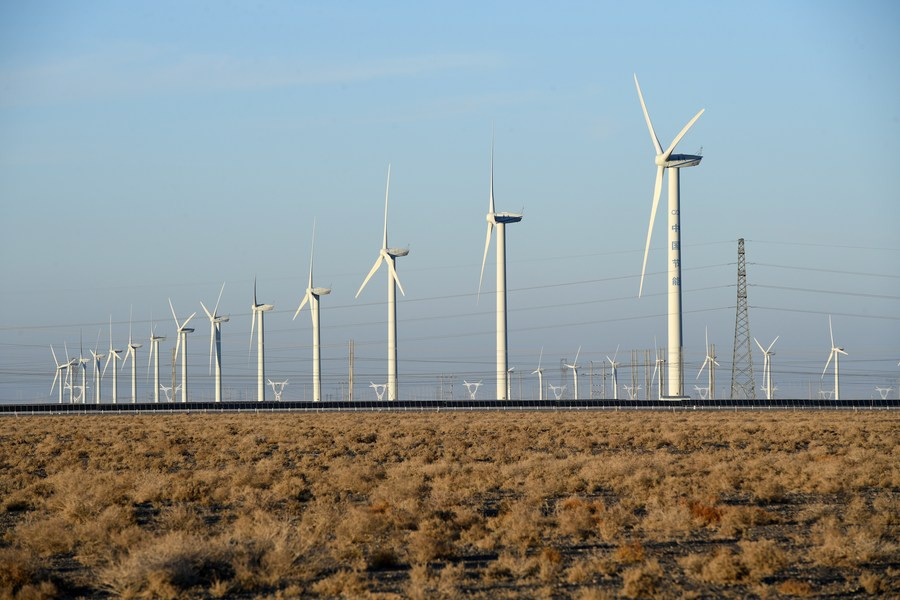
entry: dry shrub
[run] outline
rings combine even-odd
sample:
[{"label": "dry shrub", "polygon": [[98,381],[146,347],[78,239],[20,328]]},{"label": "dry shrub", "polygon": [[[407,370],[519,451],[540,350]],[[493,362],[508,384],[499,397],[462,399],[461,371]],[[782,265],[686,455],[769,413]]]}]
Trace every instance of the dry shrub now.
[{"label": "dry shrub", "polygon": [[347,569],[341,569],[327,577],[316,582],[312,587],[313,592],[320,596],[335,598],[358,598],[364,596],[365,586],[365,582],[358,572]]},{"label": "dry shrub", "polygon": [[709,503],[695,500],[688,503],[688,508],[695,523],[704,526],[718,525],[721,521],[722,517],[722,509],[713,503]]},{"label": "dry shrub", "polygon": [[654,539],[670,539],[684,536],[691,530],[693,519],[691,511],[686,504],[680,502],[673,504],[652,506],[640,524],[641,529],[651,534]]},{"label": "dry shrub", "polygon": [[593,581],[595,577],[599,576],[604,577],[612,575],[617,571],[617,563],[608,555],[597,552],[586,557],[575,560],[566,572],[566,582],[574,584],[581,584]]},{"label": "dry shrub", "polygon": [[839,566],[855,566],[879,560],[890,555],[896,551],[897,544],[890,541],[885,542],[867,528],[858,526],[846,527],[841,526],[834,517],[818,522],[813,529],[813,539],[816,544],[808,550],[808,556],[814,563],[824,566],[832,567]]},{"label": "dry shrub", "polygon": [[611,600],[617,596],[610,590],[588,587],[590,588],[583,588],[577,592],[575,596],[576,600]]},{"label": "dry shrub", "polygon": [[774,540],[763,539],[758,541],[742,541],[738,544],[741,549],[740,559],[747,570],[750,578],[756,580],[775,574],[788,564],[788,558]]},{"label": "dry shrub", "polygon": [[758,504],[766,504],[784,501],[786,494],[786,489],[782,483],[770,477],[767,477],[754,483],[750,491],[753,498]]},{"label": "dry shrub", "polygon": [[451,522],[437,518],[428,518],[421,522],[417,530],[410,533],[408,538],[407,551],[412,561],[416,563],[424,563],[439,558],[446,558],[452,555],[452,541],[459,536],[454,529]]},{"label": "dry shrub", "polygon": [[233,573],[227,549],[212,541],[182,532],[174,532],[151,540],[133,550],[120,560],[101,570],[99,576],[102,586],[114,594],[130,596],[140,595],[154,597],[173,598],[198,586],[209,587],[213,582],[231,578]]},{"label": "dry shrub", "polygon": [[9,536],[10,541],[22,548],[28,549],[43,557],[47,557],[72,551],[76,545],[77,538],[72,526],[62,517],[58,515],[47,517],[42,514],[35,518],[21,522]]},{"label": "dry shrub", "polygon": [[440,596],[447,598],[456,598],[460,596],[460,592],[459,587],[465,576],[465,568],[460,562],[456,564],[448,564],[441,570],[437,587]]},{"label": "dry shrub", "polygon": [[645,557],[645,550],[643,546],[638,540],[619,545],[613,554],[613,560],[618,563],[627,564],[643,561]]},{"label": "dry shrub", "polygon": [[32,552],[24,550],[9,548],[0,548],[0,591],[7,591],[11,594],[24,586],[34,583],[39,575],[39,562]]},{"label": "dry shrub", "polygon": [[590,507],[582,500],[576,497],[570,497],[561,502],[558,506],[557,511],[557,516],[558,528],[563,535],[571,535],[584,539],[594,530],[595,522],[595,518]]},{"label": "dry shrub", "polygon": [[539,511],[532,505],[524,501],[519,501],[505,507],[498,518],[493,520],[492,526],[499,536],[501,542],[513,548],[523,551],[536,545],[541,538],[541,525],[543,521]]},{"label": "dry shrub", "polygon": [[813,594],[813,590],[812,585],[808,582],[795,579],[789,579],[777,585],[776,588],[780,594],[787,596],[809,596]]},{"label": "dry shrub", "polygon": [[720,584],[734,584],[744,581],[748,575],[748,568],[736,554],[730,548],[721,548],[710,558],[710,554],[693,554],[678,559],[678,563],[689,577],[704,582]]},{"label": "dry shrub", "polygon": [[543,548],[539,557],[539,575],[541,580],[545,582],[554,581],[557,577],[562,568],[562,556],[559,551],[553,548]]},{"label": "dry shrub", "polygon": [[868,594],[873,595],[879,594],[887,591],[887,587],[883,578],[879,575],[870,571],[868,571],[861,574],[859,578],[859,584]]},{"label": "dry shrub", "polygon": [[642,564],[628,569],[623,572],[623,586],[621,591],[622,595],[628,598],[653,598],[660,597],[663,593],[663,571],[656,559],[650,559]]},{"label": "dry shrub", "polygon": [[754,528],[760,526],[778,522],[778,517],[774,514],[757,507],[739,506],[731,506],[724,510],[719,527],[719,532],[725,536],[732,537],[737,535],[741,536],[745,536]]}]

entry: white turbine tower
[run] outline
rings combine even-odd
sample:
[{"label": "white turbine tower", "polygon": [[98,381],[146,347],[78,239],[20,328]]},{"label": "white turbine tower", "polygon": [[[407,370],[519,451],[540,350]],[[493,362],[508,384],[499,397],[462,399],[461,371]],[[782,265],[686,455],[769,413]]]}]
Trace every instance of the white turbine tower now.
[{"label": "white turbine tower", "polygon": [[572,369],[573,374],[574,388],[574,400],[579,400],[578,385],[578,366],[577,362],[580,352],[581,346],[579,346],[575,359],[572,364],[565,364],[565,367]]},{"label": "white turbine tower", "polygon": [[769,348],[764,348],[755,337],[754,340],[757,345],[763,353],[764,362],[763,369],[763,387],[765,391],[767,400],[772,400],[774,397],[774,389],[772,385],[772,379],[771,358],[775,353],[770,350],[780,336],[776,336],[776,337],[768,347]]},{"label": "white turbine tower", "polygon": [[131,360],[131,402],[136,404],[137,398],[137,385],[136,356],[136,349],[137,349],[143,346],[134,342],[132,336],[132,315],[130,310],[129,327],[129,338],[125,357],[122,364],[123,368],[130,356]]},{"label": "white turbine tower", "polygon": [[833,357],[834,360],[834,400],[836,401],[840,400],[839,389],[839,355],[842,354],[847,355],[843,348],[835,346],[833,332],[831,315],[829,315],[829,330],[831,341],[831,349],[829,357],[822,374],[823,378]]},{"label": "white turbine tower", "polygon": [[613,390],[613,399],[618,401],[618,390],[617,375],[617,371],[619,364],[616,360],[619,347],[618,344],[616,350],[612,359],[607,356],[606,357],[611,365],[612,384]]},{"label": "white turbine tower", "polygon": [[81,385],[79,386],[80,392],[78,396],[74,398],[74,391],[73,394],[73,402],[79,402],[86,405],[86,391],[87,387],[86,382],[86,366],[89,361],[83,354],[83,336],[80,332],[80,351],[78,359],[74,359],[81,368]]},{"label": "white turbine tower", "polygon": [[109,325],[109,347],[107,355],[107,359],[101,377],[105,377],[105,372],[111,360],[113,362],[112,383],[112,403],[117,404],[118,367],[117,363],[119,360],[123,360],[121,354],[122,351],[114,348],[112,341],[112,335],[111,316],[110,314]]},{"label": "white turbine tower", "polygon": [[698,165],[703,157],[697,155],[673,154],[676,145],[703,113],[705,109],[701,109],[678,134],[667,149],[663,150],[653,128],[636,75],[634,79],[643,111],[656,153],[655,162],[657,169],[651,212],[644,254],[639,293],[639,298],[642,294],[643,283],[654,223],[659,203],[664,171],[668,170],[668,271],[666,281],[668,297],[668,397],[684,397],[683,388],[682,331],[680,225],[680,194],[679,175],[680,169]]},{"label": "white turbine tower", "polygon": [[396,271],[395,261],[397,257],[407,256],[409,252],[409,248],[389,248],[387,230],[388,205],[391,167],[388,167],[385,201],[383,244],[375,263],[360,287],[356,295],[356,299],[383,262],[387,265],[388,271],[388,379],[387,384],[388,400],[393,401],[398,400],[397,351],[396,302],[396,290],[399,286],[401,294],[405,294]]},{"label": "white turbine tower", "polygon": [[486,216],[487,224],[487,231],[478,292],[480,297],[485,265],[494,226],[497,228],[496,259],[496,349],[497,399],[502,400],[508,399],[508,354],[506,276],[506,252],[505,229],[506,224],[519,222],[524,218],[522,214],[496,212],[495,207],[493,179],[493,171],[494,143],[492,134],[489,199],[489,211]]},{"label": "white turbine tower", "polygon": [[188,399],[187,370],[187,334],[194,332],[194,329],[186,327],[188,323],[196,314],[196,312],[192,313],[183,323],[180,323],[169,298],[170,307],[175,323],[178,336],[176,344],[175,354],[176,360],[180,349],[181,355],[181,391],[182,403],[186,403]]},{"label": "white turbine tower", "polygon": [[151,318],[150,337],[150,351],[148,359],[148,378],[151,362],[154,366],[154,402],[159,404],[159,393],[160,389],[159,372],[159,342],[165,340],[166,336],[156,336],[154,326]]},{"label": "white turbine tower", "polygon": [[257,287],[256,280],[254,277],[254,287],[253,304],[251,305],[252,317],[250,340],[250,350],[252,353],[252,345],[254,330],[257,320],[259,321],[259,326],[257,336],[258,362],[257,400],[261,402],[265,400],[264,345],[264,313],[274,309],[274,305],[270,304],[259,304],[257,300]]},{"label": "white turbine tower", "polygon": [[224,281],[212,313],[201,301],[201,306],[210,321],[210,364],[209,369],[212,373],[213,357],[215,353],[215,377],[214,381],[215,395],[215,403],[221,402],[222,396],[221,364],[222,360],[221,347],[221,327],[222,323],[230,321],[228,316],[218,316],[217,311],[225,285]]},{"label": "white turbine tower", "polygon": [[705,359],[698,373],[697,378],[698,380],[704,369],[708,366],[708,380],[707,397],[710,399],[715,399],[715,367],[719,365],[708,341],[708,327],[705,332],[706,346],[706,354]]},{"label": "white turbine tower", "polygon": [[296,318],[304,306],[309,303],[312,322],[313,344],[313,402],[321,402],[321,373],[320,350],[320,323],[319,300],[320,296],[331,294],[331,288],[313,287],[313,263],[316,225],[314,219],[310,258],[308,286],[305,294],[292,320]]},{"label": "white turbine tower", "polygon": [[542,358],[543,347],[542,346],[539,357],[539,362],[538,367],[531,374],[538,374],[539,384],[539,400],[543,402],[543,383],[542,376],[543,370],[541,366]]}]

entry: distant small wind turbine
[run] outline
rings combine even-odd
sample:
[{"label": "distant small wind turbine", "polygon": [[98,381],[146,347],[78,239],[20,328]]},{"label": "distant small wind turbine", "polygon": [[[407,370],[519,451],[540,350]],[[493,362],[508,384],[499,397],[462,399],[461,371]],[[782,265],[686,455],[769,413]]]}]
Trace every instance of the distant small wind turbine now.
[{"label": "distant small wind turbine", "polygon": [[97,343],[94,350],[90,350],[92,357],[93,369],[94,395],[96,404],[101,404],[101,378],[100,361],[106,354],[98,352],[101,331],[98,331]]},{"label": "distant small wind turbine", "polygon": [[136,403],[137,397],[137,386],[136,357],[136,349],[137,349],[143,346],[134,342],[132,338],[132,314],[130,309],[129,326],[129,338],[125,357],[122,364],[123,368],[130,356],[131,360],[131,393],[132,403]]},{"label": "distant small wind turbine", "polygon": [[715,399],[715,367],[719,365],[715,356],[714,347],[711,347],[708,341],[708,327],[706,330],[706,354],[705,359],[697,376],[698,380],[704,369],[708,366],[708,384],[707,391],[709,399]]},{"label": "distant small wind turbine", "polygon": [[310,256],[309,277],[306,292],[292,320],[296,318],[304,306],[309,303],[312,322],[313,344],[313,402],[321,402],[321,373],[320,350],[320,319],[319,302],[320,297],[331,293],[331,288],[313,287],[313,262],[315,242],[316,223],[314,219]]},{"label": "distant small wind turbine", "polygon": [[607,356],[606,357],[611,365],[613,394],[613,399],[618,401],[618,390],[617,375],[617,371],[619,364],[616,360],[619,347],[618,344],[616,350],[612,359]]},{"label": "distant small wind turbine", "polygon": [[154,364],[154,402],[159,404],[159,393],[160,389],[159,372],[159,342],[165,340],[166,336],[155,336],[155,328],[151,317],[150,334],[150,350],[148,358],[148,379],[151,363]]},{"label": "distant small wind turbine", "polygon": [[257,335],[258,362],[257,387],[257,400],[261,402],[265,400],[264,336],[264,313],[274,309],[274,305],[270,304],[260,304],[257,300],[257,285],[256,278],[254,278],[253,304],[251,305],[252,319],[250,337],[250,350],[252,353],[252,345],[254,333],[254,328],[258,319],[259,325]]},{"label": "distant small wind turbine", "polygon": [[833,357],[834,360],[834,400],[836,401],[840,400],[839,387],[839,355],[842,354],[847,355],[848,353],[842,348],[835,345],[834,340],[831,315],[829,315],[829,330],[831,342],[831,349],[829,357],[822,374],[823,378]]},{"label": "distant small wind turbine", "polygon": [[112,403],[117,405],[117,379],[118,367],[116,363],[121,359],[122,361],[121,350],[115,349],[112,340],[111,314],[109,320],[109,347],[106,361],[101,378],[106,376],[105,375],[106,370],[112,360],[113,365],[112,378]]},{"label": "distant small wind turbine", "polygon": [[[180,383],[182,403],[186,403],[188,399],[187,362],[187,334],[194,332],[194,329],[186,327],[188,323],[196,314],[196,312],[192,313],[183,323],[180,323],[173,306],[170,298],[169,301],[170,307],[175,323],[178,336],[176,344],[175,353],[176,360],[180,349],[181,355],[181,385]],[[175,391],[177,393],[177,387]]]},{"label": "distant small wind turbine", "polygon": [[539,362],[538,367],[531,374],[538,374],[539,384],[539,401],[543,401],[543,385],[542,376],[543,370],[541,366],[542,358],[543,347],[542,346],[539,357]]},{"label": "distant small wind turbine", "polygon": [[70,364],[68,361],[64,363],[60,363],[58,360],[52,345],[50,347],[56,368],[53,381],[50,391],[52,395],[53,390],[59,380],[59,386],[58,393],[59,403],[63,405],[63,386],[64,388],[63,374],[64,370],[67,374]]},{"label": "distant small wind turbine", "polygon": [[578,383],[578,366],[577,362],[580,352],[581,346],[579,346],[575,359],[572,364],[565,364],[566,368],[572,369],[573,374],[574,388],[574,398],[572,399],[579,400]]},{"label": "distant small wind turbine", "polygon": [[772,375],[771,358],[775,353],[771,351],[772,348],[777,340],[781,336],[776,336],[776,337],[767,348],[764,348],[755,337],[754,340],[757,345],[763,353],[764,362],[763,371],[763,385],[766,395],[766,399],[770,400],[774,399],[774,391],[772,383]]},{"label": "distant small wind turbine", "polygon": [[223,281],[216,303],[211,313],[201,301],[201,306],[210,321],[210,372],[214,361],[215,365],[215,376],[214,378],[215,402],[219,404],[222,400],[222,378],[221,365],[222,361],[221,344],[221,327],[223,322],[229,322],[229,316],[222,316],[218,315],[217,311],[225,285]]}]

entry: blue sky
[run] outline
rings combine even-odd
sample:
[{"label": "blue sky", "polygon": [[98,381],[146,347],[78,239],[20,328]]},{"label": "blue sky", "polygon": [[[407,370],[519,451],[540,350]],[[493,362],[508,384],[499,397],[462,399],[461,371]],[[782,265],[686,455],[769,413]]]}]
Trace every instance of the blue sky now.
[{"label": "blue sky", "polygon": [[[173,340],[167,297],[188,314],[212,301],[226,280],[221,312],[233,315],[223,331],[226,387],[249,390],[254,372],[247,359],[252,278],[258,276],[261,300],[277,305],[267,323],[268,373],[293,379],[285,397],[302,397],[309,381],[310,317],[291,318],[305,288],[312,218],[318,218],[317,283],[335,288],[322,306],[324,372],[333,391],[345,376],[347,340],[357,342],[357,381],[383,380],[386,332],[383,277],[353,299],[380,246],[384,175],[392,163],[390,243],[412,248],[397,266],[407,295],[399,305],[401,396],[433,393],[439,372],[465,379],[490,378],[493,350],[493,297],[475,298],[484,237],[492,124],[496,131],[495,182],[498,210],[525,211],[524,221],[508,228],[510,364],[530,373],[543,345],[545,366],[581,350],[584,366],[616,350],[646,349],[665,337],[663,255],[664,225],[657,219],[644,299],[636,296],[654,176],[653,153],[631,76],[638,73],[656,130],[665,145],[700,107],[707,110],[678,147],[688,153],[703,147],[703,164],[682,174],[686,379],[690,387],[703,356],[704,326],[718,349],[720,389],[729,385],[734,324],[736,239],[747,238],[752,333],[764,341],[780,335],[774,362],[779,394],[802,396],[817,388],[828,351],[827,314],[834,313],[836,340],[851,353],[842,364],[843,394],[869,398],[877,385],[898,387],[900,259],[896,142],[900,137],[900,8],[891,2],[696,3],[676,10],[671,3],[415,3],[29,2],[0,6],[0,205],[0,402],[45,395],[53,369],[47,346],[96,339],[98,327],[112,315],[116,345],[125,343],[129,306],[134,305],[135,331],[145,338],[151,315]],[[208,394],[208,328],[198,315],[189,353],[196,394]]]}]

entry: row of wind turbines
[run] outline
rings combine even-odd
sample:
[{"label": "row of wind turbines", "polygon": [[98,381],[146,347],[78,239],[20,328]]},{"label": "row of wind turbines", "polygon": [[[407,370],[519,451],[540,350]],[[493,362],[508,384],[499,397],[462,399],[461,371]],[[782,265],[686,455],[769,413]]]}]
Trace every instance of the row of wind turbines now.
[{"label": "row of wind turbines", "polygon": [[[668,175],[668,236],[667,269],[668,337],[666,358],[657,356],[656,371],[660,399],[684,399],[680,231],[680,169],[700,165],[702,155],[674,154],[677,145],[706,110],[702,108],[682,129],[667,148],[663,149],[655,132],[636,74],[634,82],[655,152],[656,173],[638,296],[641,297],[652,235],[659,204],[664,173]],[[508,358],[506,264],[506,225],[521,222],[523,214],[496,211],[494,194],[494,142],[492,134],[487,230],[478,289],[479,298],[492,238],[496,229],[496,400],[509,399],[510,379]],[[383,387],[374,385],[376,392],[387,393],[388,400],[398,400],[396,290],[405,295],[397,272],[396,259],[409,255],[409,249],[388,247],[388,215],[391,169],[388,164],[385,194],[383,239],[375,261],[356,294],[357,299],[382,264],[386,264],[388,285],[387,382]],[[294,320],[307,303],[310,307],[313,336],[313,401],[322,400],[319,307],[320,298],[332,292],[329,288],[315,287],[313,283],[313,263],[315,244],[315,226],[314,222],[311,248],[308,286],[295,314]],[[210,323],[210,372],[215,374],[215,402],[222,402],[221,328],[230,318],[217,313],[224,285],[211,312],[201,301],[201,305]],[[257,341],[257,400],[265,400],[264,315],[275,306],[258,302],[255,280],[251,308],[251,353],[254,333]],[[188,401],[187,336],[195,330],[188,326],[197,312],[180,321],[170,299],[169,304],[177,330],[176,356],[181,355],[181,402]],[[113,346],[110,326],[110,345],[104,372],[111,361],[132,359],[131,398],[136,401],[136,350],[142,346],[133,342],[129,325],[128,349],[123,359]],[[165,337],[157,336],[151,323],[148,369],[154,364],[154,401],[159,402],[159,344]],[[82,354],[75,359],[60,363],[51,347],[57,368],[54,384],[60,379],[60,402],[62,402],[62,373],[80,365],[82,369],[81,401],[84,401],[86,360]],[[774,342],[764,352],[765,390],[769,398],[773,392],[771,377],[771,349]],[[95,349],[91,351],[95,375],[95,399],[99,403],[101,373],[98,365],[103,355]],[[707,355],[701,370],[708,368],[711,390],[715,389],[714,368],[717,364],[707,341]],[[835,363],[835,396],[838,396],[838,355],[847,353],[834,346],[832,335],[832,353]],[[572,369],[575,395],[578,396],[578,349],[575,361],[565,367]],[[612,367],[615,395],[619,396],[616,378],[618,364],[614,358],[608,358]],[[113,368],[113,402],[117,402],[117,375]],[[538,375],[543,396],[541,359],[534,373]],[[666,394],[662,393],[664,378],[667,385]]]}]

